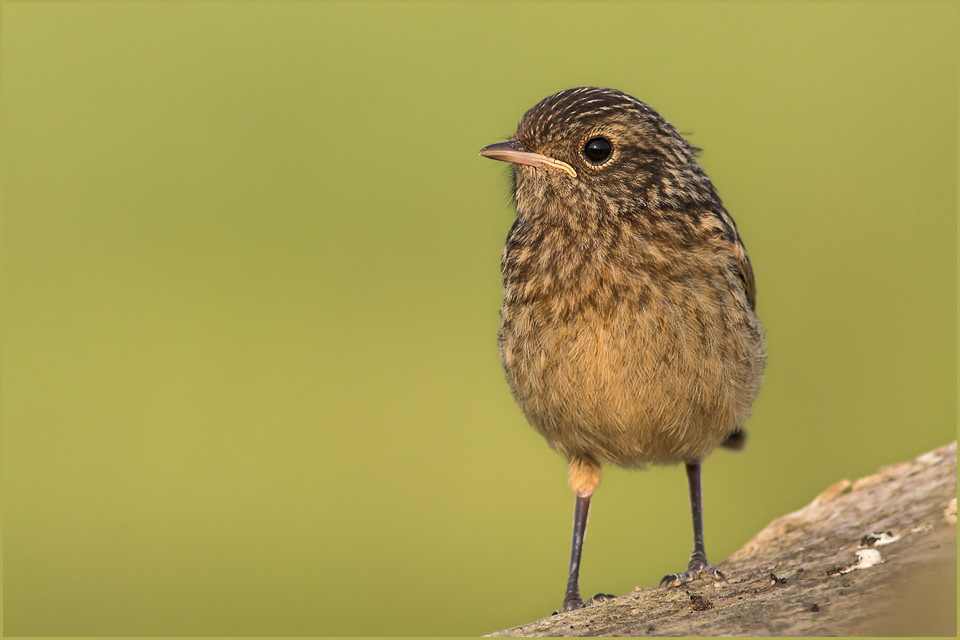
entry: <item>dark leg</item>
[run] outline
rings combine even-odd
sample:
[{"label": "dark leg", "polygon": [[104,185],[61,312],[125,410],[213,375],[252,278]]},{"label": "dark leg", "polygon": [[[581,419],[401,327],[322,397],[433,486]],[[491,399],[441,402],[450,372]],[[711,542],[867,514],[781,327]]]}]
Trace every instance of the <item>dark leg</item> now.
[{"label": "dark leg", "polygon": [[700,463],[688,463],[686,466],[689,488],[694,534],[694,547],[686,572],[665,576],[659,584],[663,587],[668,587],[680,585],[694,580],[704,575],[720,580],[724,579],[723,575],[718,569],[708,564],[703,538],[701,484]]},{"label": "dark leg", "polygon": [[582,608],[584,604],[580,595],[578,581],[583,542],[585,533],[590,502],[590,495],[584,497],[578,495],[576,499],[571,553],[568,582],[562,610],[567,611]]},{"label": "dark leg", "polygon": [[600,481],[600,466],[595,462],[575,457],[570,459],[569,476],[570,485],[576,494],[572,546],[568,582],[562,610],[569,611],[598,603],[615,598],[611,595],[599,593],[592,598],[585,605],[580,596],[578,580],[583,544],[587,523],[591,495]]}]

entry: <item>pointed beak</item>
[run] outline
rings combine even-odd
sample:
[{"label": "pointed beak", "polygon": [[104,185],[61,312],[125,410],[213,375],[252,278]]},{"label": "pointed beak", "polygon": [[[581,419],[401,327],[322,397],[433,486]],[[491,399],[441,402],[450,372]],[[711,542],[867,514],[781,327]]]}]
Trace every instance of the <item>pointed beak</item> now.
[{"label": "pointed beak", "polygon": [[510,140],[509,141],[490,145],[480,150],[479,155],[496,160],[532,166],[559,169],[565,172],[572,177],[576,177],[577,173],[569,164],[544,155],[528,151],[519,140]]}]

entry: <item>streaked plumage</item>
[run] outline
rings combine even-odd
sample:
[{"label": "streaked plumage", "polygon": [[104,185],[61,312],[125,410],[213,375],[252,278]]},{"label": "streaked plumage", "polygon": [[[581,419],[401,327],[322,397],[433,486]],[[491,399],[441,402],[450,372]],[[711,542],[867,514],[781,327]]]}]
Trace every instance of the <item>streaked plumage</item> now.
[{"label": "streaked plumage", "polygon": [[[616,90],[586,87],[563,91],[545,99],[525,114],[510,142],[485,155],[514,162],[513,187],[517,218],[509,233],[501,262],[504,292],[499,345],[507,380],[528,420],[571,464],[570,482],[579,497],[588,499],[599,480],[600,464],[611,463],[627,467],[673,463],[695,465],[699,492],[699,463],[728,437],[730,446],[743,445],[741,427],[758,392],[765,359],[763,329],[755,313],[756,290],[751,265],[734,222],[695,157],[697,150],[649,106]],[[586,143],[600,139],[610,144],[611,156],[597,165],[586,156]]]}]

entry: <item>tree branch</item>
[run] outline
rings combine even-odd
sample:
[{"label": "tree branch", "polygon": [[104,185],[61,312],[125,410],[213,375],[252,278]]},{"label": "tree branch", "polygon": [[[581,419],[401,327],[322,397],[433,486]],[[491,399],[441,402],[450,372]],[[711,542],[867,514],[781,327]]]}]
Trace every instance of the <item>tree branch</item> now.
[{"label": "tree branch", "polygon": [[498,636],[678,635],[683,636],[732,635],[956,635],[956,507],[957,455],[955,442],[906,462],[894,465],[854,482],[844,480],[829,487],[804,508],[773,521],[719,567],[727,576],[725,583],[700,580],[676,589],[640,589],[614,600],[492,634]]}]

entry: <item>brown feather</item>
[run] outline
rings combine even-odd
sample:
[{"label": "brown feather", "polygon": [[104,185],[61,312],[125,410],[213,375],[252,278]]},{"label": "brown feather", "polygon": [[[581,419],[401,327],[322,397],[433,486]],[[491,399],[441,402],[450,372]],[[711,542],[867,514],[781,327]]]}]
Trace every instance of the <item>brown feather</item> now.
[{"label": "brown feather", "polygon": [[[736,227],[695,157],[695,149],[668,123],[646,105],[622,93],[604,89],[586,88],[562,92],[541,102],[524,116],[515,136],[527,149],[571,165],[577,177],[543,167],[515,166],[515,198],[518,216],[503,253],[504,302],[501,312],[500,351],[509,384],[531,424],[571,461],[610,462],[631,468],[649,463],[698,462],[741,426],[758,391],[765,360],[763,329],[754,311],[756,292],[752,268]],[[598,135],[612,141],[614,152],[608,163],[595,167],[581,152],[586,141]]]}]

